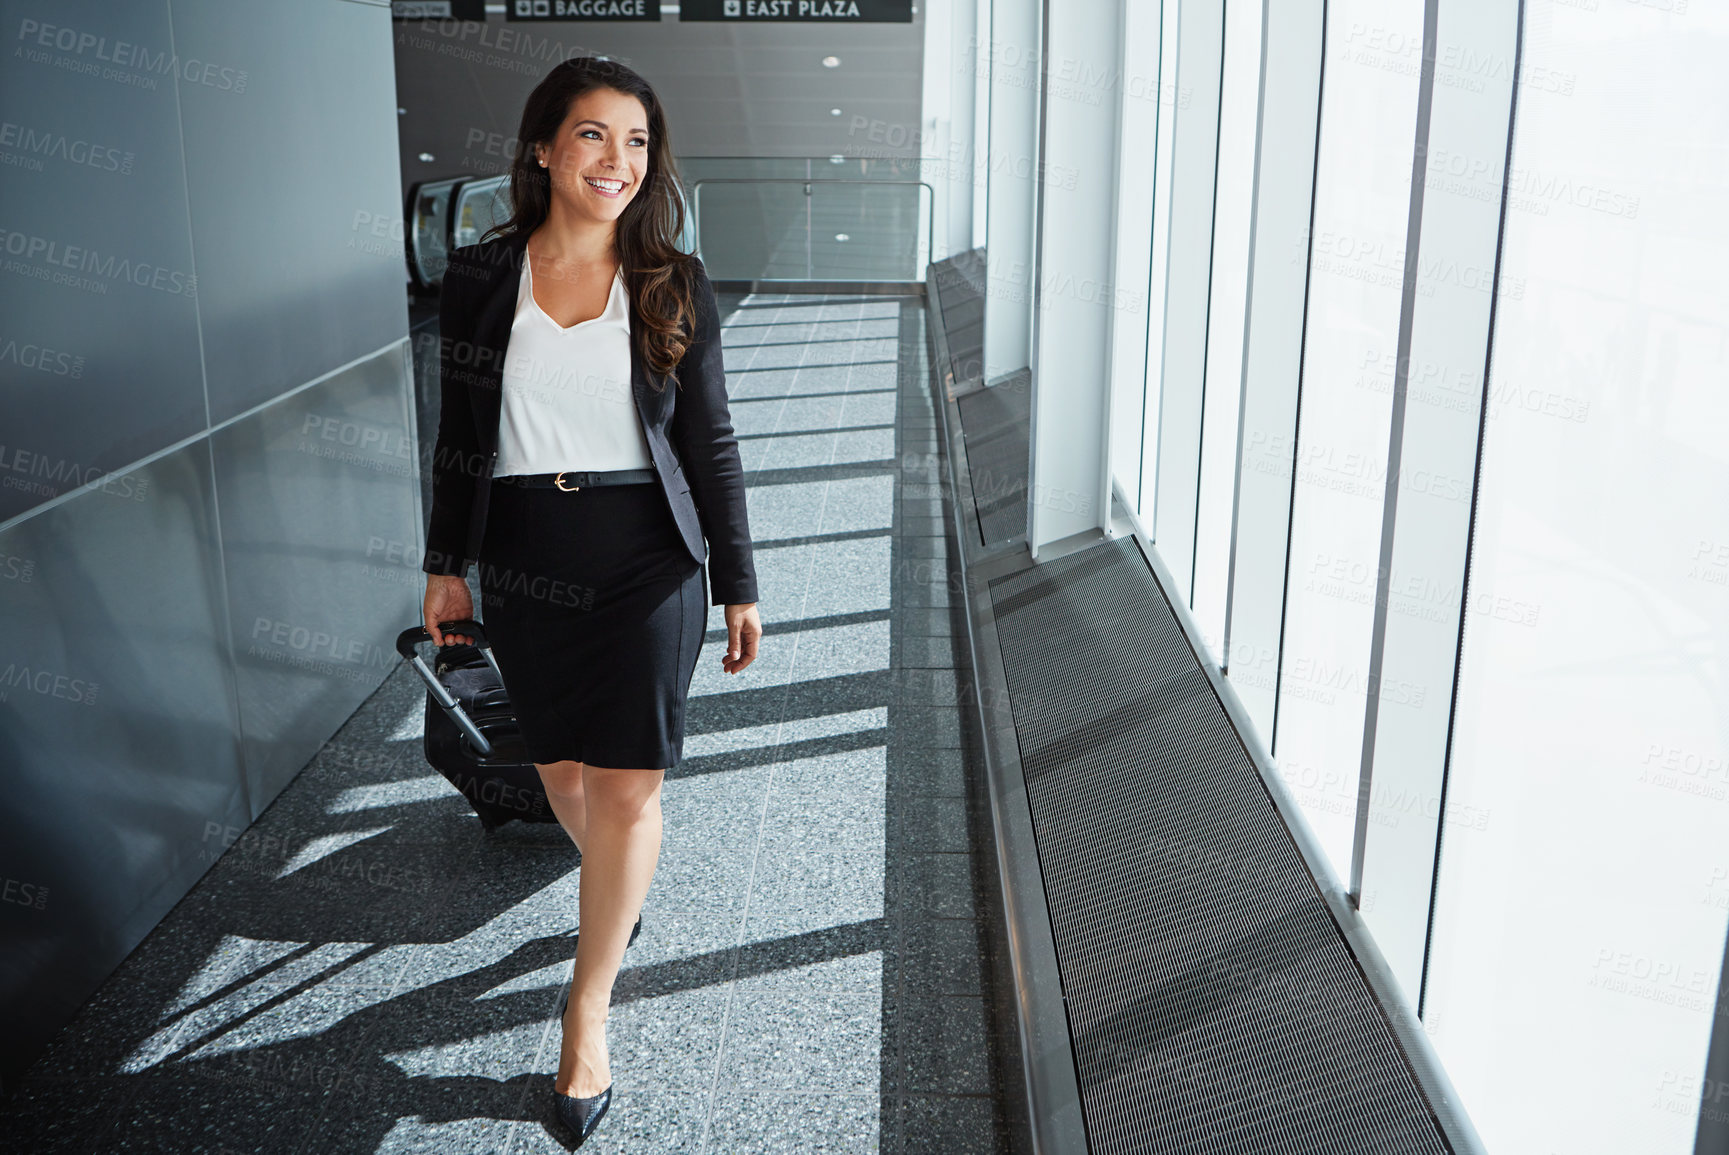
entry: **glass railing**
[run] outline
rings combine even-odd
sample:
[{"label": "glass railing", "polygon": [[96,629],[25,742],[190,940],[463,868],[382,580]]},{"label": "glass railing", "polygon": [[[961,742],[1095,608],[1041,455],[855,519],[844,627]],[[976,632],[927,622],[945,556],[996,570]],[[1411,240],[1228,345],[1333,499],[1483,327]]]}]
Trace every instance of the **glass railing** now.
[{"label": "glass railing", "polygon": [[932,186],[919,171],[919,162],[834,156],[822,158],[758,158],[692,157],[679,161],[691,205],[687,230],[710,275],[717,280],[923,282],[932,247]]},{"label": "glass railing", "polygon": [[410,198],[410,226],[407,231],[409,239],[407,255],[410,274],[418,287],[427,288],[437,285],[443,278],[449,251],[450,208],[452,196],[464,180],[458,178],[423,182],[412,190]]},{"label": "glass railing", "polygon": [[466,181],[457,194],[452,219],[452,248],[478,243],[488,230],[509,218],[511,213],[507,176]]},{"label": "glass railing", "polygon": [[[686,198],[686,224],[680,247],[700,255],[714,280],[923,282],[933,243],[933,187],[917,160],[835,157],[818,158],[695,157],[679,160]],[[414,188],[409,264],[416,283],[428,288],[440,282],[449,250],[474,243],[509,214],[507,176],[429,181]]]}]

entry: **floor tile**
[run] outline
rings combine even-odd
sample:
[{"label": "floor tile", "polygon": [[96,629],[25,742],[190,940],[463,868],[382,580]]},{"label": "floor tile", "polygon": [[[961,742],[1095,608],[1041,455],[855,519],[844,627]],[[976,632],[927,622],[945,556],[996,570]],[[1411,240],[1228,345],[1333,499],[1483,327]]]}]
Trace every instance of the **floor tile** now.
[{"label": "floor tile", "polygon": [[816,990],[880,994],[893,980],[884,977],[891,957],[887,919],[880,917],[849,918],[821,910],[789,912],[755,910],[746,917],[744,944],[739,953],[736,989],[742,999],[754,992]]},{"label": "floor tile", "polygon": [[992,1155],[1006,1148],[1007,1135],[1000,1135],[993,1099],[989,1096],[904,1095],[894,1097],[892,1148],[886,1141],[882,1149],[904,1155]]},{"label": "floor tile", "polygon": [[799,846],[784,848],[765,848],[760,852],[750,897],[750,910],[788,914],[824,912],[854,920],[882,915],[885,901],[884,851],[881,847],[861,849]]},{"label": "floor tile", "polygon": [[888,957],[885,967],[892,968],[895,986],[936,995],[982,995],[984,962],[979,940],[980,928],[974,919],[934,919],[902,915],[886,921],[888,928],[886,938]]},{"label": "floor tile", "polygon": [[916,853],[903,851],[896,854],[899,882],[897,897],[901,909],[910,916],[937,918],[975,918],[977,913],[973,893],[969,855],[952,853]]},{"label": "floor tile", "polygon": [[897,792],[891,841],[895,848],[918,852],[950,852],[967,853],[971,845],[967,814],[967,803],[964,798],[940,797]]},{"label": "floor tile", "polygon": [[105,1150],[100,1142],[140,1088],[139,1078],[90,1075],[78,1078],[27,1078],[6,1102],[0,1114],[0,1150],[11,1152],[97,1152]]},{"label": "floor tile", "polygon": [[[636,1089],[707,1084],[712,1077],[730,994],[722,988],[699,988],[615,1003],[608,1016],[606,1037],[614,1086]],[[563,1035],[559,1028],[546,1034],[536,1061],[542,1071],[556,1072]]]},{"label": "floor tile", "polygon": [[140,1076],[140,1086],[101,1141],[103,1152],[262,1152],[271,1155],[299,1151],[302,1141],[323,1115],[330,1092],[318,1086],[267,1084],[261,1086],[230,1080],[207,1080],[177,1075]]},{"label": "floor tile", "polygon": [[882,1052],[882,996],[873,993],[752,991],[740,994],[734,1003],[725,1038],[726,1061],[721,1065],[717,1087],[717,1107],[739,1092],[768,1090],[873,1093],[879,1090]]},{"label": "floor tile", "polygon": [[877,1094],[827,1094],[737,1093],[727,1096],[726,1110],[716,1113],[709,1130],[709,1150],[744,1155],[793,1155],[797,1153],[830,1153],[844,1155],[877,1150],[880,1141],[882,1101]]},{"label": "floor tile", "polygon": [[896,1093],[991,1094],[993,1089],[990,1059],[989,1026],[982,997],[959,995],[934,995],[910,986],[884,997],[885,1089]]}]

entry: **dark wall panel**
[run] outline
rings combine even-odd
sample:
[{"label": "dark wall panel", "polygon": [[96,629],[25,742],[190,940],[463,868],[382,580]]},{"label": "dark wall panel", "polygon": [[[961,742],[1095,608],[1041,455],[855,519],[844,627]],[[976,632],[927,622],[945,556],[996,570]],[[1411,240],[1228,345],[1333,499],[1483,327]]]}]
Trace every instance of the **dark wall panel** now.
[{"label": "dark wall panel", "polygon": [[70,499],[0,534],[0,766],[7,801],[0,809],[0,873],[23,901],[0,902],[0,1029],[8,1069],[35,1051],[209,866],[210,831],[248,823],[229,663],[208,444],[201,440],[116,478],[113,488]]},{"label": "dark wall panel", "polygon": [[236,5],[230,0],[175,0],[176,42],[183,56],[203,62],[198,83],[182,82],[182,107],[205,358],[213,420],[219,422],[400,338],[407,326],[400,195],[396,167],[395,97],[387,14],[365,3]]},{"label": "dark wall panel", "polygon": [[[390,670],[378,647],[417,617],[420,493],[412,428],[389,7],[369,2],[292,5],[155,0],[127,3],[0,0],[0,21],[14,45],[0,71],[0,482],[0,883],[0,1092]],[[308,665],[294,643],[318,635],[361,644],[362,662]],[[264,640],[273,661],[236,653],[236,643]]]},{"label": "dark wall panel", "polygon": [[393,647],[396,634],[418,622],[423,581],[418,566],[418,484],[403,383],[410,376],[405,342],[216,432],[211,438],[221,505],[238,690],[249,786],[257,814],[316,753],[336,721],[348,717],[399,660]]},{"label": "dark wall panel", "polygon": [[166,2],[117,4],[93,0],[0,0],[0,22],[9,42],[0,78],[0,344],[0,522],[201,430],[205,422],[192,256],[168,8]]}]

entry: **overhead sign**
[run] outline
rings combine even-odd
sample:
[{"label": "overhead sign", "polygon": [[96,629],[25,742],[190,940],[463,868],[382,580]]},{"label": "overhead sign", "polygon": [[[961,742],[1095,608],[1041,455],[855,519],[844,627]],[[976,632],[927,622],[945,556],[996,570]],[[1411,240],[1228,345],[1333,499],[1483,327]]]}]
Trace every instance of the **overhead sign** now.
[{"label": "overhead sign", "polygon": [[660,0],[504,0],[507,20],[516,21],[660,21]]},{"label": "overhead sign", "polygon": [[681,0],[679,21],[855,23],[911,23],[913,0]]},{"label": "overhead sign", "polygon": [[393,19],[454,19],[481,22],[485,20],[485,0],[392,0],[391,9]]}]

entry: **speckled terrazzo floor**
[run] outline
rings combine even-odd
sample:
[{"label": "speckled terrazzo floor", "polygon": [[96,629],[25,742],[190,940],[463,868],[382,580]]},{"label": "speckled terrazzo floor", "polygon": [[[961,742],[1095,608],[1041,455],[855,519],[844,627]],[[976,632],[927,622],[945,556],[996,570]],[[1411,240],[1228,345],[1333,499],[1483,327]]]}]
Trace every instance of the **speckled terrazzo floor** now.
[{"label": "speckled terrazzo floor", "polygon": [[[740,678],[719,672],[724,635],[716,608],[692,692],[685,759],[665,781],[663,855],[617,990],[608,1034],[617,1099],[587,1150],[598,1152],[990,1152],[1004,1148],[972,847],[982,845],[963,728],[941,501],[920,304],[912,298],[755,296],[725,300],[729,391],[747,473],[766,636],[759,660]],[[63,1031],[0,1111],[0,1150],[102,1152],[531,1152],[566,1149],[567,1136],[548,1109],[559,1038],[556,1008],[573,949],[578,856],[559,827],[511,825],[489,835],[420,754],[422,690],[400,667],[249,831],[212,831],[205,850],[214,865]]]}]

